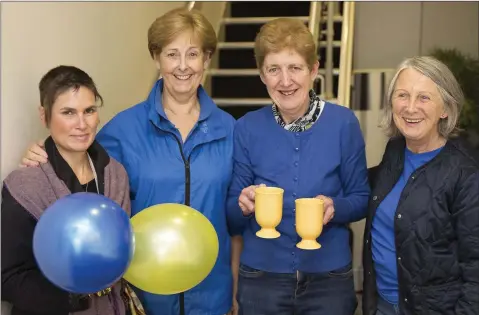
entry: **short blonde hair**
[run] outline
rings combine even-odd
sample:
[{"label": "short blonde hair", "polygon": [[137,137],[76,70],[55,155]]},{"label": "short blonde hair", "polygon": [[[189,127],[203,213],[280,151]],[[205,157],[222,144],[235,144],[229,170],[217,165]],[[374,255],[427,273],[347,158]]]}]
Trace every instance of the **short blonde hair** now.
[{"label": "short blonde hair", "polygon": [[413,69],[432,80],[435,83],[444,104],[444,109],[448,116],[438,122],[438,131],[440,135],[446,139],[450,137],[455,136],[459,133],[458,123],[460,114],[464,103],[464,95],[460,86],[454,75],[445,64],[433,57],[427,56],[420,56],[406,59],[399,66],[389,86],[386,97],[386,103],[383,112],[382,120],[380,125],[385,131],[388,136],[393,137],[401,135],[393,120],[392,105],[392,100],[397,80],[401,72],[406,69]]},{"label": "short blonde hair", "polygon": [[293,18],[279,18],[271,21],[262,26],[259,33],[256,35],[254,50],[257,67],[261,70],[263,66],[266,55],[270,53],[277,53],[285,49],[291,49],[295,51],[303,57],[311,70],[313,66],[318,60],[316,45],[313,37],[311,33],[304,23],[301,20]]},{"label": "short blonde hair", "polygon": [[170,11],[155,20],[150,27],[148,31],[148,47],[151,57],[153,58],[162,51],[162,48],[169,44],[180,34],[187,31],[191,31],[194,38],[199,40],[201,44],[204,53],[209,53],[210,57],[216,51],[217,43],[217,38],[214,29],[209,21],[197,10],[193,9],[191,11],[185,8],[178,8]]}]

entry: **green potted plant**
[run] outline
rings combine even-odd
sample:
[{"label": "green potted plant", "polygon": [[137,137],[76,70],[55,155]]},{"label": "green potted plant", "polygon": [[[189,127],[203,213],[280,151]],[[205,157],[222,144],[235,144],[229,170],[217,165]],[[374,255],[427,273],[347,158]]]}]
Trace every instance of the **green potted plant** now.
[{"label": "green potted plant", "polygon": [[456,49],[446,49],[436,48],[431,51],[430,55],[438,59],[448,66],[455,76],[462,88],[465,96],[465,101],[459,121],[459,125],[462,130],[462,136],[469,140],[474,147],[479,148],[479,59],[470,57]]}]

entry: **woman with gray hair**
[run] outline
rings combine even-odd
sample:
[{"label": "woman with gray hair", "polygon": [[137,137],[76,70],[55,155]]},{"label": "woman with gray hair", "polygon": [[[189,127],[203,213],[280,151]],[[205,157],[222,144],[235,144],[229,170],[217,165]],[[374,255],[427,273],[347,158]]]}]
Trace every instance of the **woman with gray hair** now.
[{"label": "woman with gray hair", "polygon": [[457,125],[464,99],[460,86],[449,69],[439,61],[431,57],[415,57],[406,60],[401,64],[389,87],[382,125],[391,139],[388,143],[381,163],[370,171],[371,195],[365,229],[363,258],[364,272],[363,315],[413,314],[479,314],[479,167],[466,145],[456,138],[458,131]]}]

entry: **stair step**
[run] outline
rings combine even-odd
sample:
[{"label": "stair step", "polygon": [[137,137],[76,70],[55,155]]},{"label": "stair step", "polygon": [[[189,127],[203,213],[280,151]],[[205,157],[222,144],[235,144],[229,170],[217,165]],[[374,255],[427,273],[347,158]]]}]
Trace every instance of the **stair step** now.
[{"label": "stair step", "polygon": [[228,24],[224,26],[224,42],[250,42],[255,40],[256,36],[260,29],[263,24]]},{"label": "stair step", "polygon": [[218,105],[218,107],[232,115],[235,119],[238,119],[245,115],[248,112],[260,109],[264,107],[264,105],[242,106],[230,105],[226,105],[224,106]]},{"label": "stair step", "polygon": [[248,69],[257,67],[255,58],[254,53],[252,49],[224,49],[217,52],[219,60],[218,67],[226,69]]},{"label": "stair step", "polygon": [[[265,24],[273,20],[282,17],[270,17],[272,16],[264,17],[255,16],[253,17],[225,17],[220,21],[224,24]],[[309,21],[309,16],[286,16],[284,17],[294,18],[298,19],[306,23]]]},{"label": "stair step", "polygon": [[262,106],[272,105],[272,102],[270,98],[214,98],[213,100],[217,106],[240,106],[242,107],[247,106],[261,105]]},{"label": "stair step", "polygon": [[[253,42],[255,39],[261,28],[265,24],[225,24],[224,27],[224,38],[223,42]],[[307,26],[308,23],[304,24]],[[318,35],[318,39],[320,38]]]},{"label": "stair step", "polygon": [[[217,46],[219,50],[220,49],[253,49],[255,43],[253,42],[219,42]],[[341,41],[337,40],[339,41],[333,41],[333,47],[340,47],[341,45]],[[319,43],[319,47],[326,47],[327,45],[326,41],[320,41]]]},{"label": "stair step", "polygon": [[[219,64],[218,62],[218,68],[223,69],[253,69],[257,67],[256,62],[254,55],[253,49],[222,49],[218,51]],[[333,68],[339,68],[340,54],[340,47],[333,47]],[[320,68],[324,68],[326,59],[326,48],[321,46],[318,50],[318,57],[320,61]]]},{"label": "stair step", "polygon": [[[264,24],[258,23],[247,23],[243,24],[239,23],[237,24],[224,24],[224,34],[225,32],[224,42],[249,42],[254,41],[255,38],[260,29]],[[342,22],[333,22],[334,40],[339,41],[341,40],[341,34]],[[317,39],[326,40],[326,30],[327,26],[326,23],[322,23],[320,28],[321,34]],[[309,23],[305,22],[306,27]]]},{"label": "stair step", "polygon": [[287,1],[283,2],[277,1],[273,2],[269,1],[230,1],[231,17],[265,17],[288,16],[309,16],[310,2],[302,1]]},{"label": "stair step", "polygon": [[[251,17],[225,17],[220,21],[224,24],[264,24],[278,18],[282,18],[283,17],[267,16],[253,16]],[[307,23],[309,22],[309,16],[282,16],[289,18],[295,18]],[[336,15],[332,18],[334,22],[342,22],[344,18],[340,15]],[[325,19],[324,17],[322,20],[324,24]]]},{"label": "stair step", "polygon": [[[255,76],[259,75],[259,70],[257,69],[210,69],[206,71],[207,74],[213,76]],[[333,75],[339,75],[339,69],[337,69],[339,68],[333,69]],[[324,69],[319,69],[318,73],[320,74],[318,75],[322,75],[326,74]]]},{"label": "stair step", "polygon": [[[211,76],[211,94],[212,98],[224,99],[227,98],[239,98],[258,99],[269,98],[267,90],[259,75],[251,76],[236,76],[232,75],[228,76]],[[313,89],[320,95],[324,92],[321,85],[321,80],[316,80],[313,85]],[[337,86],[338,75],[333,76],[333,80]],[[337,87],[334,92],[336,96],[337,91]]]},{"label": "stair step", "polygon": [[261,80],[259,75],[254,76],[211,76],[211,98],[267,98],[269,97],[265,86]]},{"label": "stair step", "polygon": [[253,49],[254,47],[254,42],[218,42],[217,47],[219,49]]}]

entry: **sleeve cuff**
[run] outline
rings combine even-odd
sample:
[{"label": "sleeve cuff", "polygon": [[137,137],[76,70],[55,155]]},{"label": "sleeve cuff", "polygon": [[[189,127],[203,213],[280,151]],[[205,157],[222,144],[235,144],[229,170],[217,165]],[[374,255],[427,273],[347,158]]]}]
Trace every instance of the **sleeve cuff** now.
[{"label": "sleeve cuff", "polygon": [[339,223],[343,224],[350,223],[351,215],[351,204],[349,200],[345,198],[332,198],[334,206],[335,211],[334,216],[331,222],[335,223]]}]

